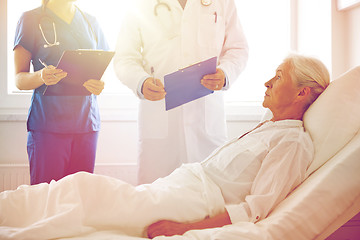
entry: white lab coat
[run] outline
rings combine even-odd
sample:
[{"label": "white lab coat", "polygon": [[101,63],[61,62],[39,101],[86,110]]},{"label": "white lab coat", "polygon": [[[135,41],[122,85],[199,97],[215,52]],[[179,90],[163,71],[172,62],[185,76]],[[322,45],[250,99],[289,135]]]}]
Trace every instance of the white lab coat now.
[{"label": "white lab coat", "polygon": [[203,60],[216,56],[218,57],[218,67],[224,71],[227,77],[227,83],[223,90],[228,89],[234,82],[247,63],[248,49],[247,42],[237,15],[234,0],[214,0],[210,6],[203,6],[200,0],[188,0],[184,11],[177,0],[162,0],[161,2],[169,5],[171,12],[163,5],[159,5],[156,9],[158,16],[154,15],[156,0],[140,0],[137,9],[129,13],[124,22],[119,35],[114,61],[115,71],[119,79],[137,95],[141,98],[139,109],[139,183],[146,183],[167,175],[183,163],[192,162],[198,162],[204,159],[227,139],[226,123],[224,110],[223,91],[218,91],[205,97],[165,112],[165,101],[149,101],[144,99],[141,93],[141,87],[145,79],[151,76],[149,71],[153,66],[155,73],[155,77],[163,81],[164,75]]}]

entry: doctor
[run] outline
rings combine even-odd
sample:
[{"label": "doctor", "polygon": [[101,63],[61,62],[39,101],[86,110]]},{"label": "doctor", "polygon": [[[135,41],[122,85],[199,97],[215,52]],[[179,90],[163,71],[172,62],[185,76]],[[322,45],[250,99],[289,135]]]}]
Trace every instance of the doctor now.
[{"label": "doctor", "polygon": [[[248,45],[236,12],[236,8],[233,0],[140,0],[136,9],[128,14],[121,29],[116,49],[114,60],[115,71],[120,81],[130,88],[141,99],[139,109],[139,162],[138,183],[149,183],[160,177],[166,176],[183,163],[200,161],[210,154],[217,147],[227,140],[226,123],[224,109],[223,92],[230,88],[244,68],[248,57]],[[197,62],[205,60],[214,56],[218,56],[218,66],[215,74],[204,76],[201,82],[204,86],[216,92],[207,96],[166,112],[164,98],[166,93],[163,86],[163,77],[167,74]]]}]

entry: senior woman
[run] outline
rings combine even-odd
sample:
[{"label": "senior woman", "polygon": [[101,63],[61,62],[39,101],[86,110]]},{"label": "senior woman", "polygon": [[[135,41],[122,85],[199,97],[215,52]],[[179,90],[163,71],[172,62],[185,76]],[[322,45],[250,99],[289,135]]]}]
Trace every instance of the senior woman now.
[{"label": "senior woman", "polygon": [[29,234],[41,234],[36,237],[51,238],[77,236],[95,231],[94,229],[117,229],[135,236],[142,236],[146,234],[151,238],[161,235],[180,235],[189,230],[218,227],[242,221],[256,222],[262,219],[299,184],[305,179],[305,173],[313,158],[313,146],[309,135],[304,129],[302,119],[304,112],[329,84],[329,74],[325,66],[317,59],[292,54],[277,68],[275,76],[264,84],[267,88],[262,106],[271,109],[274,118],[260,124],[254,129],[243,135],[228,142],[216,150],[206,159],[200,163],[185,164],[166,177],[152,183],[135,187],[115,179],[83,173],[78,173],[67,177],[57,182],[22,188],[18,190],[0,194],[0,217],[1,229],[11,232],[14,238],[31,238]]}]

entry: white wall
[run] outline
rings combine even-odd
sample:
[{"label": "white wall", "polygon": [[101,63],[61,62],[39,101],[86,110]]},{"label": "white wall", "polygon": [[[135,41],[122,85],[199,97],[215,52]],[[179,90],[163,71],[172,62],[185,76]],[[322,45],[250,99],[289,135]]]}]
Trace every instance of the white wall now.
[{"label": "white wall", "polygon": [[332,64],[331,59],[332,59],[331,42],[331,27],[332,29],[331,18],[332,16],[331,5],[328,0],[297,0],[298,17],[297,26],[297,49],[296,49],[299,53],[316,57],[319,59],[327,66],[331,73]]},{"label": "white wall", "polygon": [[345,12],[346,18],[345,23],[348,27],[347,26],[348,31],[347,33],[346,44],[348,47],[347,52],[348,50],[348,56],[349,58],[348,63],[348,67],[353,67],[359,65],[360,65],[360,5],[355,8],[350,10],[346,13]]},{"label": "white wall", "polygon": [[[123,117],[114,117],[104,116],[98,142],[97,155],[95,167],[95,173],[102,174],[118,178],[136,185],[136,175],[137,149],[138,131],[136,119],[124,120]],[[26,115],[10,115],[0,114],[0,191],[16,189],[20,185],[25,184],[29,184],[29,173],[26,149],[27,134],[26,129]],[[229,137],[234,137],[242,134],[249,129],[256,125],[260,118],[260,114],[242,119],[232,116],[229,117],[228,124]]]},{"label": "white wall", "polygon": [[[137,122],[134,120],[108,120],[103,120],[99,138],[96,162],[102,164],[123,164],[136,163],[138,131],[137,130]],[[0,121],[0,164],[27,164],[26,142],[27,140],[26,125],[25,116],[12,116],[10,120],[6,120],[4,116]],[[258,120],[228,120],[229,137],[239,135],[256,124]]]},{"label": "white wall", "polygon": [[[102,128],[99,135],[97,158],[98,163],[136,163],[137,141],[137,125],[135,121],[121,121],[115,120],[113,121],[108,121],[102,122]],[[3,119],[0,123],[0,164],[27,164],[26,141],[27,141],[26,122],[25,120],[8,121]]]},{"label": "white wall", "polygon": [[360,64],[360,5],[357,5],[354,7],[340,11],[337,10],[337,0],[332,0],[332,54],[333,76],[336,77],[351,68]]}]

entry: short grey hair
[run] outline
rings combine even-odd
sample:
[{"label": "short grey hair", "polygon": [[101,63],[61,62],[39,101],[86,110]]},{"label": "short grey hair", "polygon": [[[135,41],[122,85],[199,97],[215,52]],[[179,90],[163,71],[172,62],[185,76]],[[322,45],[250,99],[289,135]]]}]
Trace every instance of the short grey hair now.
[{"label": "short grey hair", "polygon": [[310,87],[311,91],[311,96],[308,105],[305,107],[307,108],[315,101],[322,92],[326,89],[330,82],[330,76],[328,70],[324,64],[319,60],[313,57],[305,56],[297,54],[291,54],[284,60],[284,64],[288,64],[289,69],[291,78],[297,85],[299,87]]}]

